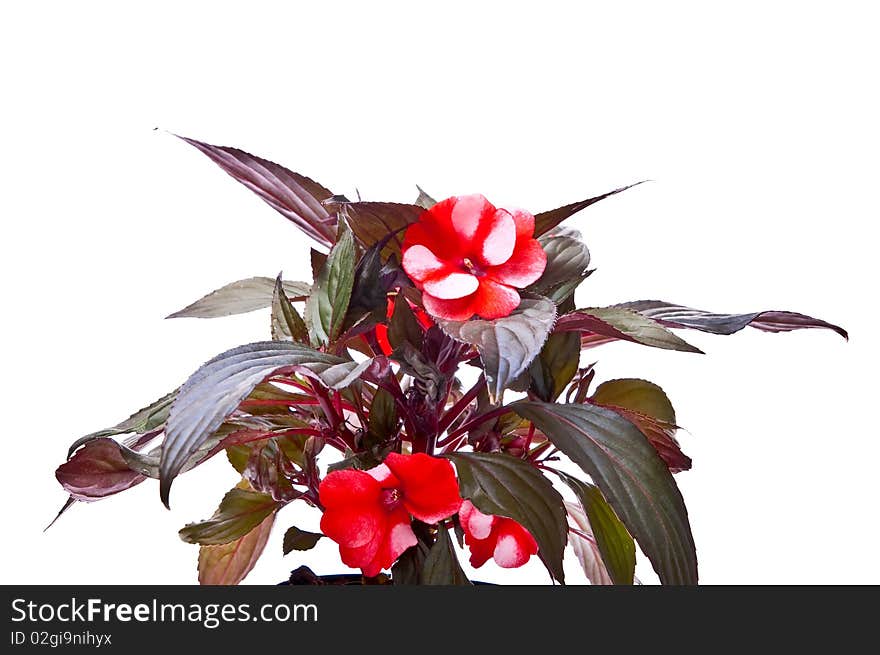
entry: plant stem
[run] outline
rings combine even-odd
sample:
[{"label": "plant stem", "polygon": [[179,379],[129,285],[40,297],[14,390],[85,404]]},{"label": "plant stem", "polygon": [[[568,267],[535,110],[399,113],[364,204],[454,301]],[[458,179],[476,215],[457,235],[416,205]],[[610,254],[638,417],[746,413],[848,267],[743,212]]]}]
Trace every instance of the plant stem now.
[{"label": "plant stem", "polygon": [[442,416],[438,426],[438,434],[445,432],[452,423],[460,416],[486,385],[485,377],[482,373],[478,380],[462,397],[459,401]]}]

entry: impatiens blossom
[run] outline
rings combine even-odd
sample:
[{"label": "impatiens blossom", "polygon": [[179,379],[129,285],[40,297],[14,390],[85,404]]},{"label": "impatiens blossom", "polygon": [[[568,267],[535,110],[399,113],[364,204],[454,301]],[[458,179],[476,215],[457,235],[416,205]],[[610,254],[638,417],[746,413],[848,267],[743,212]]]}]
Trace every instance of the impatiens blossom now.
[{"label": "impatiens blossom", "polygon": [[464,500],[459,511],[459,519],[464,532],[465,542],[471,550],[470,562],[473,567],[480,567],[492,557],[499,566],[505,568],[514,568],[524,565],[538,550],[537,543],[530,533],[520,524],[513,519],[485,514],[481,512],[468,500]]},{"label": "impatiens blossom", "polygon": [[334,471],[326,476],[319,487],[319,497],[324,510],[320,525],[323,533],[339,544],[341,559],[348,566],[362,569],[364,575],[371,577],[390,567],[405,550],[418,542],[411,526],[411,515],[426,523],[435,523],[454,515],[461,505],[458,484],[450,461],[424,454],[404,455],[393,453],[388,455],[384,463],[368,471],[350,470]]},{"label": "impatiens blossom", "polygon": [[534,236],[534,217],[526,211],[497,209],[483,196],[479,194],[447,198],[422,214],[419,220],[407,229],[402,249],[402,265],[406,273],[423,293],[423,306],[433,316],[453,320],[464,320],[476,315],[489,320],[508,316],[519,304],[521,299],[517,290],[537,281],[546,267],[546,254]]}]

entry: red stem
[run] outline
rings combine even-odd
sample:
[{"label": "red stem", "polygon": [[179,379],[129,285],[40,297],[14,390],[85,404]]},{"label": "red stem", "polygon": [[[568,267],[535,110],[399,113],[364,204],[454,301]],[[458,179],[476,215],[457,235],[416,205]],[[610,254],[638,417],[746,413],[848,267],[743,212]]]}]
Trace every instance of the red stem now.
[{"label": "red stem", "polygon": [[465,393],[459,401],[442,416],[438,426],[438,434],[442,434],[467,408],[470,404],[477,396],[486,383],[484,375],[481,375],[475,385]]}]

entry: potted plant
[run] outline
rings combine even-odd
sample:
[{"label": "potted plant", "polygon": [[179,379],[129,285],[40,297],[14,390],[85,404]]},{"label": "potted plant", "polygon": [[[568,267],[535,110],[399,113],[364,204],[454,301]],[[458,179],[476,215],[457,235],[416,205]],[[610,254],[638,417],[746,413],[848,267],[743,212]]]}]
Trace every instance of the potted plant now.
[{"label": "potted plant", "polygon": [[[635,301],[604,307],[576,308],[573,293],[591,274],[589,252],[579,233],[564,223],[575,213],[626,188],[539,213],[496,207],[481,195],[456,196],[436,202],[422,190],[414,204],[350,201],[308,178],[239,150],[185,139],[313,238],[311,283],[257,277],[228,284],[170,316],[212,318],[270,307],[270,338],[230,349],[204,364],[178,388],[117,425],[76,440],[55,476],[70,496],[62,512],[78,501],[93,502],[154,478],[167,507],[174,478],[223,452],[242,479],[224,495],[213,517],[183,527],[180,538],[199,545],[199,581],[204,584],[237,584],[251,571],[285,505],[301,502],[321,513],[321,534],[288,527],[283,550],[307,550],[323,537],[338,543],[341,563],[362,571],[357,580],[403,584],[467,584],[454,543],[465,549],[475,568],[491,560],[503,567],[517,567],[538,556],[554,581],[564,582],[563,559],[567,542],[592,584],[633,584],[637,541],[664,584],[694,584],[698,581],[696,552],[685,506],[673,475],[692,466],[676,440],[677,416],[662,388],[643,379],[615,379],[594,386],[594,366],[581,366],[581,352],[616,340],[691,353],[701,352],[672,331],[680,328],[729,335],[748,326],[770,332],[826,327],[846,338],[843,328],[802,314],[778,311],[720,315],[660,301]],[[341,580],[299,569],[292,581],[317,583]]]}]

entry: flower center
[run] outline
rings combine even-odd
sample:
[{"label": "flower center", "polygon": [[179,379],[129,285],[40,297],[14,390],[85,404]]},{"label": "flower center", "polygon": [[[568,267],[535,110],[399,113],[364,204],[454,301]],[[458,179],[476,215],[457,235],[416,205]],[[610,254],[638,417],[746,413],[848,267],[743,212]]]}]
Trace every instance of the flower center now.
[{"label": "flower center", "polygon": [[484,272],[474,265],[471,259],[466,257],[462,259],[462,263],[466,270],[474,276],[481,277],[485,275],[485,272]]},{"label": "flower center", "polygon": [[396,509],[402,503],[402,498],[399,490],[395,488],[383,489],[381,494],[380,501],[381,504],[386,511],[390,512]]}]

